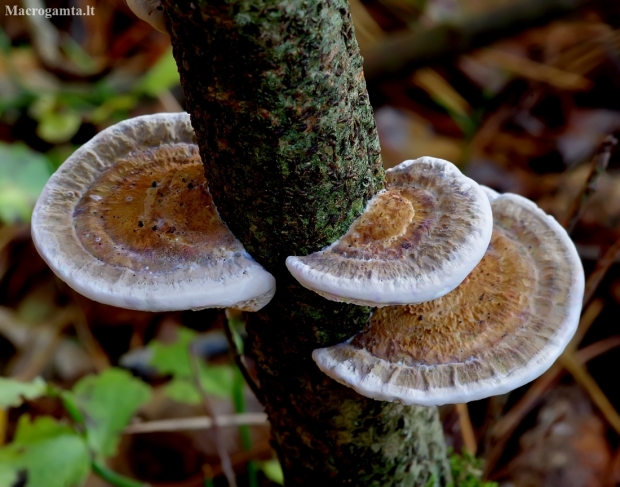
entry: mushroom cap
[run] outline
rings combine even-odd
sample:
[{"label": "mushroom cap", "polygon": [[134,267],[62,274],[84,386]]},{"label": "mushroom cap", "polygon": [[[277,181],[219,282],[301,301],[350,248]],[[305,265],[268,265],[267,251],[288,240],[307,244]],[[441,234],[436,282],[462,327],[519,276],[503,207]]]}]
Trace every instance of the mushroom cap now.
[{"label": "mushroom cap", "polygon": [[491,202],[495,199],[500,195],[498,192],[484,185],[480,185],[480,186],[483,190]]},{"label": "mushroom cap", "polygon": [[137,310],[162,311],[219,307],[233,307],[251,311],[259,309],[269,302],[275,291],[275,279],[251,258],[220,218],[209,192],[190,119],[188,113],[165,113],[134,118],[108,128],[97,135],[68,158],[47,183],[34,209],[32,220],[32,237],[38,251],[55,273],[72,288],[91,299],[110,305]]},{"label": "mushroom cap", "polygon": [[313,351],[313,358],[323,372],[367,397],[427,406],[466,402],[508,392],[536,378],[548,369],[562,352],[576,331],[584,293],[584,272],[575,247],[563,228],[528,199],[512,194],[496,196],[492,203],[494,228],[492,240],[482,261],[457,289],[437,300],[416,305],[387,307],[376,311],[366,329],[345,343]]},{"label": "mushroom cap", "polygon": [[419,303],[435,299],[451,291],[462,282],[482,258],[491,238],[492,228],[492,215],[488,198],[478,184],[465,176],[450,162],[429,157],[406,161],[387,171],[387,189],[377,194],[368,204],[364,212],[349,228],[344,236],[321,251],[305,256],[288,257],[286,264],[292,275],[304,286],[331,300],[379,307],[388,305]]},{"label": "mushroom cap", "polygon": [[167,33],[163,7],[161,0],[125,0],[128,6],[137,17],[148,23],[157,30],[163,33]]}]

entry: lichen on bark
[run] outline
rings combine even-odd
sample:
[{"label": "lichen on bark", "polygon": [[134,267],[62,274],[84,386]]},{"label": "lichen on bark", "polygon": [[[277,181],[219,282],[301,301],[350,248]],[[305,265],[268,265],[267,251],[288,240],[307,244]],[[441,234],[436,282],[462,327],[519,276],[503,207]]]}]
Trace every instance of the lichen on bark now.
[{"label": "lichen on bark", "polygon": [[371,314],[369,308],[330,302],[301,287],[290,277],[284,265],[285,257],[316,251],[340,237],[372,196],[384,186],[379,144],[362,72],[362,65],[347,4],[345,0],[164,0],[173,49],[213,198],[223,219],[255,259],[276,276],[278,289],[274,300],[260,312],[248,314],[248,331],[274,439],[288,485],[426,486],[432,477],[437,485],[444,485],[449,477],[444,443],[436,409],[403,406],[366,399],[322,374],[311,359],[312,349],[341,342],[362,329]]}]

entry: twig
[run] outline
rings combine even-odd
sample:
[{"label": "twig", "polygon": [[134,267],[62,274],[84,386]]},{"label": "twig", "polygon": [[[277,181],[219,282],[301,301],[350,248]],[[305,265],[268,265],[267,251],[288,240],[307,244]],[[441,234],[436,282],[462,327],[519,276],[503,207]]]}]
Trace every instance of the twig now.
[{"label": "twig", "polygon": [[620,239],[618,239],[605,253],[598,261],[595,268],[588,278],[586,282],[584,294],[584,305],[588,303],[591,299],[603,278],[609,269],[620,256]]},{"label": "twig", "polygon": [[164,111],[173,113],[180,112],[184,111],[183,108],[173,95],[169,90],[163,90],[157,94],[157,98],[163,107]]},{"label": "twig", "polygon": [[543,24],[555,17],[567,14],[575,9],[599,3],[594,0],[519,0],[503,6],[491,9],[480,15],[464,16],[452,22],[426,28],[422,27],[401,33],[390,35],[387,39],[365,53],[364,74],[369,84],[375,83],[382,78],[392,76],[412,67],[417,67],[450,56],[455,56],[480,45],[487,45],[495,39],[504,38],[519,31]]},{"label": "twig", "polygon": [[[74,322],[74,326],[77,336],[87,352],[97,372],[101,372],[111,366],[109,359],[102,347],[93,335],[89,326],[84,310],[83,301],[80,299],[74,299],[78,305],[79,312]],[[73,292],[74,298],[77,298],[77,293]]]},{"label": "twig", "polygon": [[[210,417],[204,416],[199,417],[180,418],[143,422],[130,425],[124,430],[124,434],[136,434],[169,431],[182,431],[206,429],[212,428],[214,420]],[[269,425],[266,413],[243,413],[241,414],[216,416],[217,425],[221,427],[247,425]]]},{"label": "twig", "polygon": [[107,482],[117,487],[151,487],[151,484],[145,483],[131,479],[115,472],[102,463],[92,459],[91,463],[91,467],[94,473]]},{"label": "twig", "polygon": [[573,354],[564,352],[560,357],[559,361],[573,376],[578,384],[582,386],[590,396],[592,400],[597,406],[612,427],[620,434],[620,416],[605,394],[600,388],[596,382],[581,363],[577,360]]},{"label": "twig", "polygon": [[584,90],[588,88],[592,85],[591,81],[581,75],[559,69],[553,66],[530,60],[530,59],[496,49],[486,49],[481,53],[479,58],[481,62],[505,69],[522,77],[528,78],[531,80],[544,82],[564,90]]},{"label": "twig", "polygon": [[[487,453],[485,469],[486,475],[492,470],[502,455],[506,443],[522,420],[532,409],[537,403],[542,395],[558,381],[564,372],[563,368],[556,363],[545,373],[533,382],[522,398],[496,423],[493,429],[493,436],[496,440]],[[570,351],[575,349],[585,332],[599,315],[603,308],[603,300],[596,300],[589,305],[582,315],[576,335],[566,348]],[[577,358],[582,360],[581,351],[577,353]]]},{"label": "twig", "polygon": [[[486,470],[485,477],[491,472],[499,460],[505,448],[506,443],[522,420],[536,404],[544,392],[552,388],[567,371],[561,366],[556,364],[534,382],[521,399],[496,424],[493,432],[497,440],[489,450],[486,456]],[[583,364],[594,358],[620,346],[620,336],[614,336],[594,343],[576,352],[575,357],[578,363]]]},{"label": "twig", "polygon": [[10,363],[11,376],[17,380],[26,381],[32,380],[41,373],[42,370],[49,362],[61,341],[61,336],[64,330],[75,320],[76,314],[76,309],[72,306],[63,309],[56,313],[54,317],[50,320],[49,324],[41,324],[36,327],[36,334],[32,333],[19,356],[15,360]]},{"label": "twig", "polygon": [[8,424],[8,411],[0,407],[0,446],[1,446],[5,443]]},{"label": "twig", "polygon": [[458,414],[461,433],[465,447],[472,455],[475,455],[477,450],[477,443],[470,417],[467,404],[460,403],[455,406]]},{"label": "twig", "polygon": [[576,333],[571,340],[565,350],[575,351],[583,338],[603,309],[605,304],[603,299],[596,299],[589,304],[585,309],[580,319]]},{"label": "twig", "polygon": [[493,435],[496,439],[485,456],[485,472],[484,477],[488,478],[490,471],[491,473],[504,452],[506,444],[511,437],[513,433],[522,420],[538,402],[541,396],[558,381],[564,371],[564,369],[558,365],[553,365],[550,369],[536,380],[532,384],[524,395],[496,424],[494,428]]},{"label": "twig", "polygon": [[14,347],[20,351],[25,348],[28,343],[31,327],[26,323],[19,319],[18,315],[13,309],[4,306],[0,306],[0,332],[7,340],[11,342]]},{"label": "twig", "polygon": [[233,320],[228,309],[226,309],[226,319],[224,323],[224,330],[233,359],[249,387],[260,403],[264,403],[262,391],[260,389],[259,385],[249,372],[243,356],[239,352],[233,334],[231,321]]},{"label": "twig", "polygon": [[564,220],[563,225],[570,234],[580,217],[584,207],[587,202],[594,193],[596,189],[596,182],[598,178],[606,169],[613,149],[618,142],[612,135],[608,135],[603,141],[592,158],[589,175],[580,193],[574,200],[570,210]]},{"label": "twig", "polygon": [[230,487],[237,487],[235,476],[228,453],[222,440],[219,426],[208,396],[202,385],[200,377],[200,367],[198,359],[198,354],[195,348],[194,341],[189,346],[189,355],[192,372],[192,378],[195,386],[201,397],[203,407],[207,415],[214,419],[211,430],[214,442],[219,456],[222,469]]},{"label": "twig", "polygon": [[362,51],[365,51],[366,47],[372,46],[374,44],[380,39],[384,38],[386,33],[377,22],[362,3],[361,0],[350,0],[349,5],[354,25],[356,37]]},{"label": "twig", "polygon": [[596,357],[605,353],[612,349],[620,346],[620,336],[612,336],[594,343],[576,352],[575,355],[577,359],[580,363],[585,363]]},{"label": "twig", "polygon": [[[44,63],[53,67],[57,67],[64,61],[59,48],[60,38],[59,32],[51,21],[51,20],[42,15],[33,15],[25,17],[31,34],[32,42],[38,54]],[[24,7],[34,10],[45,8],[43,0],[23,0]]]}]

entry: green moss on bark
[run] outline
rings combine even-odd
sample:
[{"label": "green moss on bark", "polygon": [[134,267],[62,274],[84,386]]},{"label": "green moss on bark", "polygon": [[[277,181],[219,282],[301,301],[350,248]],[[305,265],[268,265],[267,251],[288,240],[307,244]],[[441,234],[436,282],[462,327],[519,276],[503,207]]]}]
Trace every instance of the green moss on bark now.
[{"label": "green moss on bark", "polygon": [[[195,128],[201,142],[201,149],[212,192],[221,215],[255,258],[268,267],[279,267],[287,255],[308,253],[338,238],[363,208],[366,201],[381,187],[383,179],[378,140],[362,72],[362,66],[346,5],[343,1],[330,3],[311,0],[285,1],[195,1],[193,9],[182,5],[173,11],[172,39]],[[193,44],[184,49],[180,38],[186,39]]]},{"label": "green moss on bark", "polygon": [[370,308],[329,302],[293,282],[284,265],[285,257],[313,252],[339,238],[383,183],[378,139],[362,73],[362,62],[355,39],[347,3],[342,0],[217,0],[184,2],[165,0],[174,51],[213,198],[222,217],[251,254],[276,276],[278,289],[274,300],[259,313],[248,314],[251,352],[255,358],[278,453],[283,464],[287,485],[425,486],[432,477],[441,486],[449,476],[442,433],[435,408],[406,407],[367,399],[321,374],[311,358],[312,349],[341,342],[360,330],[368,320]]}]

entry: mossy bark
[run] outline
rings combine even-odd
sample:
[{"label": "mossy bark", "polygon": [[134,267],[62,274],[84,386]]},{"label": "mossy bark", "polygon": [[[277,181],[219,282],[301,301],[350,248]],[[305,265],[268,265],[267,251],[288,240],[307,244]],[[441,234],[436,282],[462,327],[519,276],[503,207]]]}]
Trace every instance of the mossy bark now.
[{"label": "mossy bark", "polygon": [[346,0],[194,0],[190,2],[164,0],[173,47],[210,187],[220,214],[251,254],[276,277],[278,289],[274,300],[260,312],[248,314],[248,330],[274,438],[288,486],[352,485],[367,486],[421,486],[446,484],[449,476],[445,445],[436,409],[385,403],[365,398],[321,374],[310,357],[313,349],[338,343],[362,329],[370,314],[369,308],[330,302],[296,284],[283,265],[288,255],[303,255],[321,248],[341,236],[366,203],[384,185],[378,138],[362,72],[362,65]]}]

